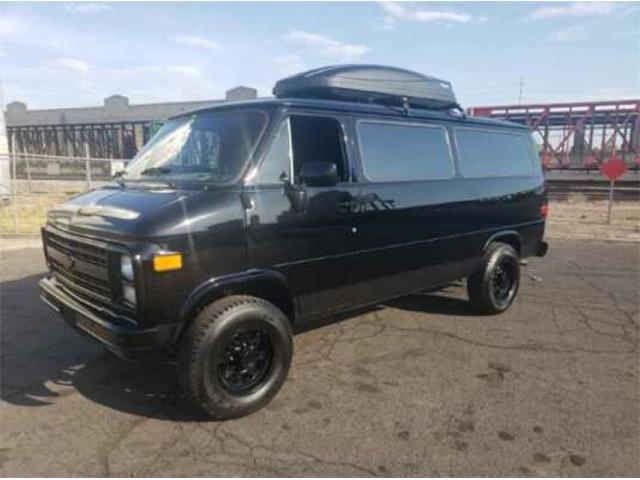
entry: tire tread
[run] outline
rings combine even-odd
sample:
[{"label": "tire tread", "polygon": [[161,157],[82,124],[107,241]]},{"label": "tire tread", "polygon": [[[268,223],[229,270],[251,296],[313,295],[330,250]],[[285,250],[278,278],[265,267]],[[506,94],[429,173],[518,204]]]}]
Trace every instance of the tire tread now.
[{"label": "tire tread", "polygon": [[[198,406],[215,419],[226,419],[231,417],[227,415],[216,414],[208,408],[201,392],[198,370],[192,366],[197,360],[200,353],[200,347],[210,327],[227,312],[235,308],[248,304],[259,305],[264,308],[272,311],[275,315],[282,314],[274,305],[263,299],[247,295],[231,295],[220,299],[207,306],[198,313],[192,324],[182,339],[179,351],[178,360],[176,365],[178,382],[182,390],[193,404]],[[231,404],[219,405],[225,410],[230,408]]]}]

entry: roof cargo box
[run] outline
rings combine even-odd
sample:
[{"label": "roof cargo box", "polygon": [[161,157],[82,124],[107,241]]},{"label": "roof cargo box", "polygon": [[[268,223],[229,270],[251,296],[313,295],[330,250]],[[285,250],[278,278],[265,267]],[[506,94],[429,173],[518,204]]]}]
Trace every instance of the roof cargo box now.
[{"label": "roof cargo box", "polygon": [[380,103],[434,109],[458,107],[450,82],[398,68],[373,65],[339,65],[320,68],[297,74],[278,81],[273,90],[274,95],[279,98],[321,98],[355,102]]}]

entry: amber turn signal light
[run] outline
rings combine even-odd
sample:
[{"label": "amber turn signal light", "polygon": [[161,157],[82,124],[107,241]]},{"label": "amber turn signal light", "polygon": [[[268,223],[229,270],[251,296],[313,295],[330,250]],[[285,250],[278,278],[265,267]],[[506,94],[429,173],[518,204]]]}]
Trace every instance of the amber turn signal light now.
[{"label": "amber turn signal light", "polygon": [[153,267],[155,272],[163,272],[167,271],[178,270],[182,268],[182,255],[179,253],[165,253],[163,254],[156,254],[153,258]]}]

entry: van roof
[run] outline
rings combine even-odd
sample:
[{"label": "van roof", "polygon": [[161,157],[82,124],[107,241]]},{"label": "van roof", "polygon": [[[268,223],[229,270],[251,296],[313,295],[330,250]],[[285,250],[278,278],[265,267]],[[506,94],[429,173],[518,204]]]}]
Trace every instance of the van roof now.
[{"label": "van roof", "polygon": [[453,115],[447,111],[411,108],[407,116],[402,108],[370,103],[363,103],[321,99],[303,98],[262,98],[242,101],[225,102],[185,112],[173,117],[178,118],[197,113],[215,112],[243,108],[279,108],[294,107],[312,110],[379,115],[387,117],[396,117],[400,119],[414,118],[419,119],[430,119],[482,126],[506,128],[514,128],[527,130],[526,126],[512,122],[482,117],[460,116]]}]

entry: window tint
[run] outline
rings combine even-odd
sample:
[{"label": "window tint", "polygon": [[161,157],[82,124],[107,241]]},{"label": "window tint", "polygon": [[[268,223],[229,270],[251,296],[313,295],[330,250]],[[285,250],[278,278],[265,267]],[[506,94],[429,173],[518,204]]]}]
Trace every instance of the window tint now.
[{"label": "window tint", "polygon": [[358,122],[358,129],[359,141],[365,174],[368,179],[374,181],[397,180],[410,180],[436,178],[448,178],[453,174],[453,170],[446,136],[446,132],[443,128],[418,125],[406,125],[377,122]]},{"label": "window tint", "polygon": [[455,129],[455,135],[462,174],[467,177],[515,176],[532,174],[533,169],[533,163],[530,139],[526,134],[496,132],[466,129]]},{"label": "window tint", "polygon": [[291,152],[291,144],[289,124],[288,118],[281,125],[276,135],[271,144],[268,152],[260,168],[257,178],[258,183],[282,183],[284,174],[287,178],[291,177],[290,172],[291,160],[290,156]]},{"label": "window tint", "polygon": [[335,162],[337,166],[339,182],[348,180],[346,161],[344,154],[342,128],[336,119],[323,117],[294,115],[290,117],[293,148],[293,158],[296,183],[299,183],[299,173],[304,162]]}]

